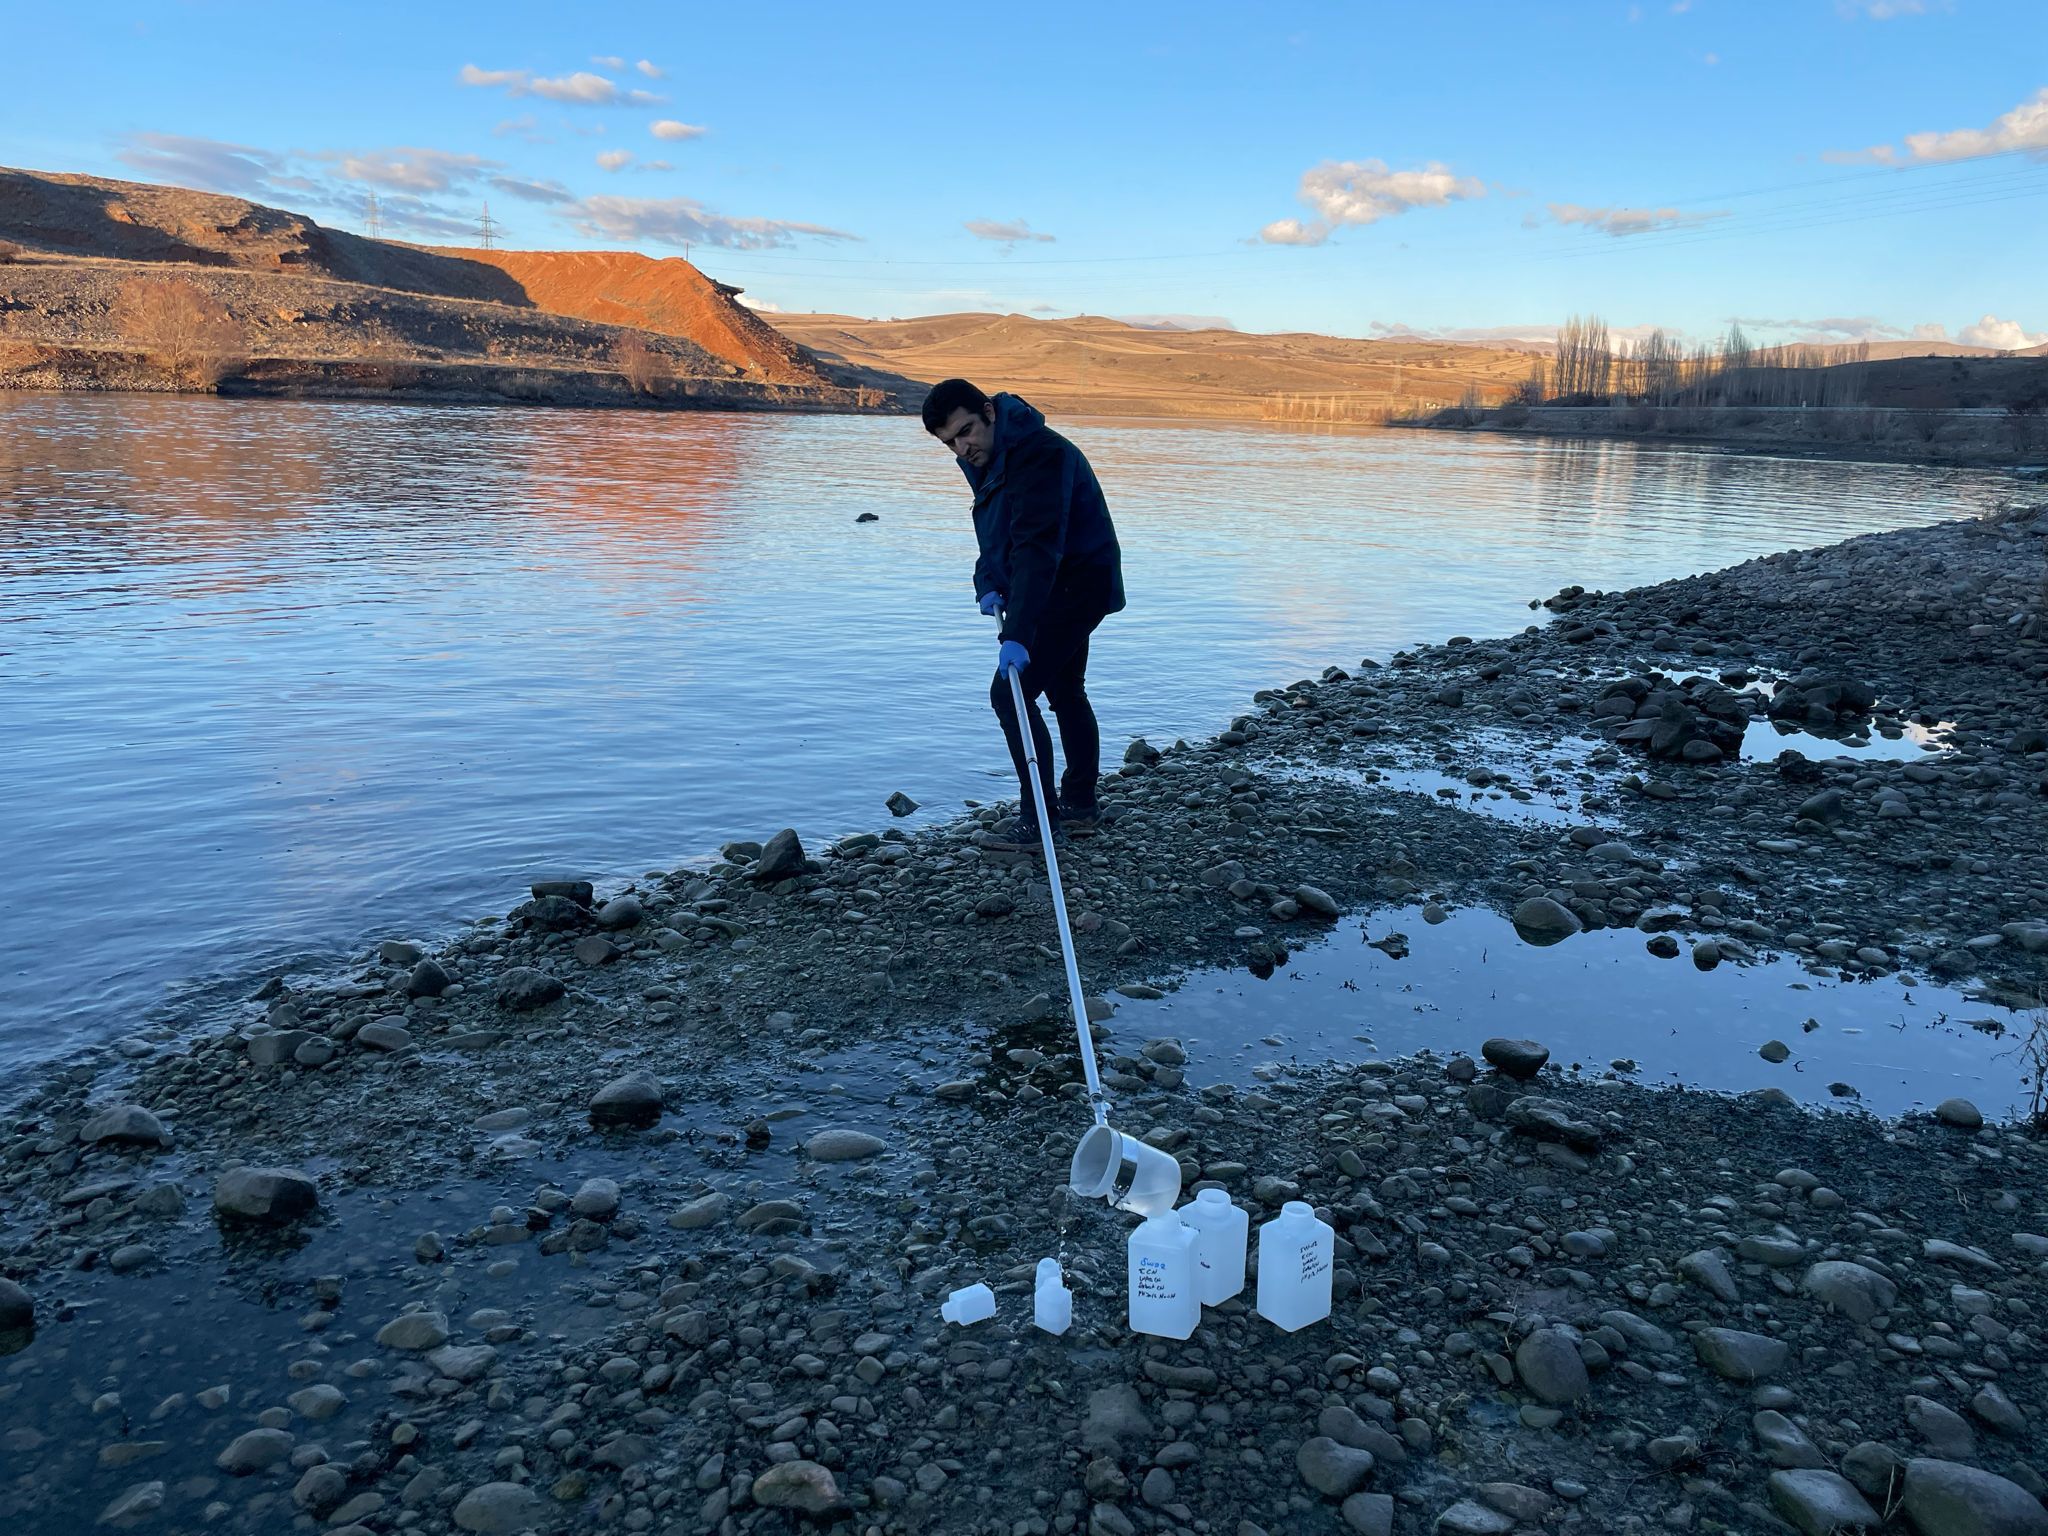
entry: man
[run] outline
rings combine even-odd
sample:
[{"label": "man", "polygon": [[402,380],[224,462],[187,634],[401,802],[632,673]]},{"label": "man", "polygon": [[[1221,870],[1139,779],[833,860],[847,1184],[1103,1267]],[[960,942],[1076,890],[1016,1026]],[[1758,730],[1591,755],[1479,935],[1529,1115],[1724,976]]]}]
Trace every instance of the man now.
[{"label": "man", "polygon": [[[999,393],[992,399],[965,379],[947,379],[934,387],[922,405],[926,430],[954,453],[974,494],[973,519],[979,551],[973,577],[982,614],[1005,613],[990,700],[1002,724],[1020,785],[1020,815],[1011,830],[1015,840],[1035,846],[1039,835],[1021,730],[1007,673],[1018,667],[1047,806],[1053,807],[1053,826],[1092,826],[1099,818],[1100,731],[1084,687],[1090,636],[1105,617],[1125,608],[1119,547],[1098,480],[1080,449],[1046,426],[1041,413],[1015,394]],[[1036,701],[1042,693],[1058,723],[1066,767],[1055,795],[1050,737]]]}]

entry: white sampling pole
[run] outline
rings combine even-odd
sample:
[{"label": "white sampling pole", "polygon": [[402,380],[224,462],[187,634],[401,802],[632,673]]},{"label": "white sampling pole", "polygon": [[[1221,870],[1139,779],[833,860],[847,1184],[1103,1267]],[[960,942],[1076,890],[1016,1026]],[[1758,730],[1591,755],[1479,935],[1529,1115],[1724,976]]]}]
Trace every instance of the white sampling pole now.
[{"label": "white sampling pole", "polygon": [[1080,979],[1053,836],[1052,808],[1045,803],[1044,788],[1018,669],[1010,667],[1005,672],[1010,684],[1017,725],[1027,763],[1029,792],[1035,805],[1054,914],[1056,919],[1076,1033],[1094,1122],[1099,1126],[1108,1123],[1108,1106],[1100,1081],[1092,1035]]}]

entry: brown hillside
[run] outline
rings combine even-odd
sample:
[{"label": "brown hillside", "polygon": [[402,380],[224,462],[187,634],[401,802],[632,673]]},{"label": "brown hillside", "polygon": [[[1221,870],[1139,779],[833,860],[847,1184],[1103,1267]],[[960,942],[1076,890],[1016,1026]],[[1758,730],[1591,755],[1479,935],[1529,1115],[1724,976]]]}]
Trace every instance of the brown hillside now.
[{"label": "brown hillside", "polygon": [[1389,411],[1455,403],[1471,388],[1488,401],[1500,399],[1531,370],[1527,351],[1412,340],[1358,340],[1302,333],[1258,334],[1229,331],[1162,331],[1095,316],[1043,321],[1019,315],[953,314],[884,322],[818,314],[775,316],[777,328],[828,361],[867,366],[927,382],[959,374],[991,388],[1015,388],[1046,408],[1072,412],[1285,420],[1376,421]]},{"label": "brown hillside", "polygon": [[[52,388],[149,388],[137,341],[123,332],[121,295],[139,278],[189,284],[225,308],[239,335],[237,367],[221,387],[288,392],[416,393],[572,401],[887,408],[905,382],[866,368],[826,369],[735,301],[737,290],[709,279],[688,262],[629,254],[443,250],[363,237],[324,227],[305,215],[211,193],[90,177],[0,168],[0,237],[21,247],[18,258],[0,266],[0,385]],[[654,390],[630,388],[619,366],[620,348],[636,334],[662,384]]]},{"label": "brown hillside", "polygon": [[686,338],[719,357],[777,383],[815,383],[819,372],[799,347],[734,300],[741,290],[714,281],[682,258],[655,259],[635,252],[555,252],[437,248],[438,253],[465,263],[495,268],[511,278],[528,302],[547,312]]}]

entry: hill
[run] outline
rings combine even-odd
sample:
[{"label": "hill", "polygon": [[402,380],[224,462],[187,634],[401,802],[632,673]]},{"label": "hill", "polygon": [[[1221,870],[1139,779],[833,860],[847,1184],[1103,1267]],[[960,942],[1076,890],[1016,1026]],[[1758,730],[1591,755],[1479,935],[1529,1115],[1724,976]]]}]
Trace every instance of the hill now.
[{"label": "hill", "polygon": [[1390,412],[1457,403],[1471,389],[1488,401],[1500,399],[1531,370],[1528,350],[1411,340],[1359,340],[1305,333],[1259,334],[1227,330],[1165,330],[1094,316],[1049,321],[1024,316],[965,313],[884,322],[829,314],[776,314],[777,328],[824,359],[929,381],[956,375],[1019,391],[1047,409],[1095,414],[1375,422]]},{"label": "hill", "polygon": [[[100,178],[0,168],[0,239],[20,248],[0,269],[0,386],[79,388],[165,387],[132,314],[134,293],[173,283],[222,307],[234,337],[235,364],[220,385],[237,393],[384,394],[561,402],[878,408],[896,399],[902,381],[822,364],[736,302],[739,289],[711,280],[689,262],[624,252],[522,252],[443,249],[372,239],[325,227],[305,215],[216,194]],[[645,350],[647,378],[637,388],[620,367],[629,342]]]}]

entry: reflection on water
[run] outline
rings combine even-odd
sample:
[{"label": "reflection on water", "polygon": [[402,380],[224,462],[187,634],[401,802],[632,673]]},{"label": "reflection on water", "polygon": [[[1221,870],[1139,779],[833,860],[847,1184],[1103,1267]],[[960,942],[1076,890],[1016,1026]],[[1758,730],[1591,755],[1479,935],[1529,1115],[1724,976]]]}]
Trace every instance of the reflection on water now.
[{"label": "reflection on water", "polygon": [[[793,823],[809,838],[875,825],[896,788],[943,816],[966,797],[1002,794],[1008,772],[984,702],[993,632],[971,604],[972,542],[958,473],[911,419],[687,415],[0,394],[0,769],[13,900],[0,905],[0,1062],[135,1030],[185,977],[245,978],[261,965],[505,908],[537,873],[619,876],[704,856],[721,841]],[[1420,641],[1519,630],[1530,600],[1568,583],[1621,587],[1863,531],[1979,512],[2003,493],[1994,475],[1768,459],[1632,445],[1073,423],[1103,476],[1125,540],[1131,607],[1100,634],[1092,684],[1113,761],[1127,737],[1208,734],[1264,686]]]},{"label": "reflection on water", "polygon": [[[1413,906],[1347,922],[1264,982],[1239,972],[1197,974],[1164,1002],[1121,1002],[1115,1019],[1122,1048],[1165,1034],[1188,1046],[1198,1080],[1237,1079],[1281,1063],[1392,1059],[1422,1050],[1477,1055],[1485,1038],[1506,1033],[1546,1043],[1556,1063],[1599,1076],[1621,1061],[1630,1080],[1738,1092],[1775,1086],[1808,1106],[1853,1107],[1892,1117],[1960,1094],[1997,1119],[2024,1111],[2017,1016],[1938,985],[1903,985],[1898,977],[1851,981],[1810,974],[1787,959],[1699,972],[1687,959],[1656,959],[1637,930],[1594,930],[1542,949],[1521,942],[1508,920],[1488,911],[1462,911],[1433,926]],[[1772,1039],[1789,1047],[1788,1060],[1772,1066],[1757,1054]],[[1379,949],[1395,933],[1405,942]]]}]

